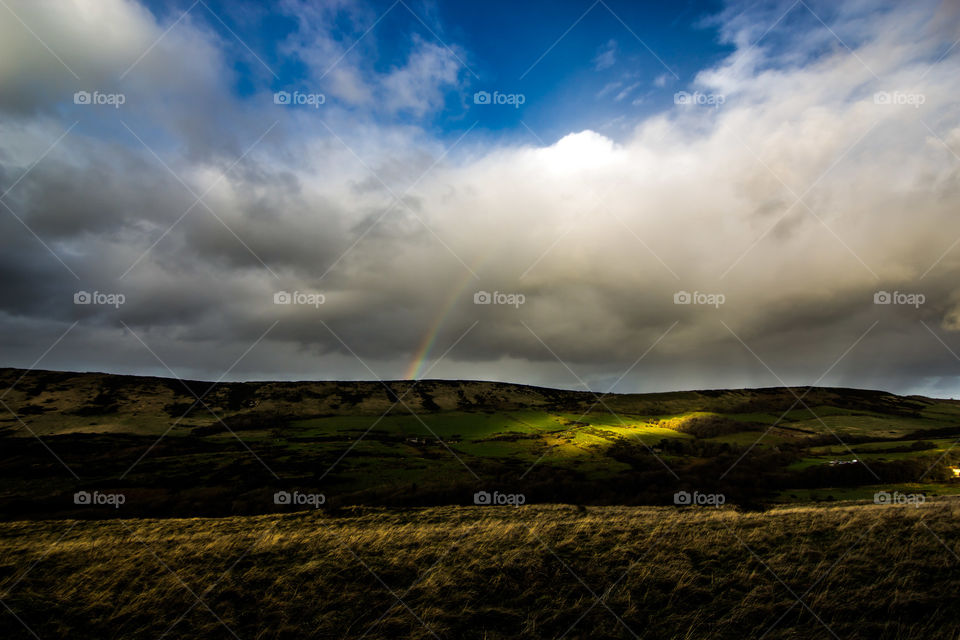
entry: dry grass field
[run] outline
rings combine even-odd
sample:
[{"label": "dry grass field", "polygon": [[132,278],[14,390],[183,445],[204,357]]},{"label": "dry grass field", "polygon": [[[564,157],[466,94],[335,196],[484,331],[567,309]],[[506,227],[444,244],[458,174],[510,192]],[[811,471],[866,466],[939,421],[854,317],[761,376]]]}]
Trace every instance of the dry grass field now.
[{"label": "dry grass field", "polygon": [[539,638],[960,638],[960,556],[960,501],[944,496],[917,507],[846,503],[824,506],[779,507],[761,513],[709,508],[527,506],[521,507],[443,507],[397,510],[353,509],[217,519],[195,519],[7,522],[0,524],[0,634],[5,638]]}]

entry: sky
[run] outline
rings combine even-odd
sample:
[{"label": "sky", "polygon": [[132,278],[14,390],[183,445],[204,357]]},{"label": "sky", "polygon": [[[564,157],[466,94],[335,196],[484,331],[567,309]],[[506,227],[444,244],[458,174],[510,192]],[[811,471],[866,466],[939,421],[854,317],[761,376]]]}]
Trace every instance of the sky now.
[{"label": "sky", "polygon": [[158,375],[210,380],[479,379],[618,392],[817,384],[960,398],[960,101],[960,2],[775,2],[366,2],[287,0],[271,3],[200,0],[3,0],[0,4],[0,366]]}]

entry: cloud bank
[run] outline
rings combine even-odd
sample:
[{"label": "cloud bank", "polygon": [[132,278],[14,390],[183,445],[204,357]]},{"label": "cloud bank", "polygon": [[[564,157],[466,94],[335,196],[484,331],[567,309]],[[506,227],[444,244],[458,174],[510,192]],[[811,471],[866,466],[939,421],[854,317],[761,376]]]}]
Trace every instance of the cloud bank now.
[{"label": "cloud bank", "polygon": [[[240,95],[233,60],[239,46],[192,15],[162,21],[132,0],[73,1],[56,9],[23,0],[0,26],[0,331],[5,366],[28,366],[76,322],[39,366],[214,378],[394,378],[410,376],[477,378],[626,391],[815,383],[956,395],[960,323],[959,108],[960,16],[952,4],[775,5],[756,10],[733,4],[715,18],[717,33],[736,48],[731,55],[674,88],[684,93],[616,140],[590,130],[574,131],[551,144],[489,140],[476,131],[471,113],[473,104],[468,49],[411,36],[408,55],[398,65],[376,65],[377,32],[351,49],[342,24],[361,34],[377,16],[348,5],[287,2],[283,8],[298,25],[281,50],[308,71],[289,94],[323,94],[323,104],[276,104],[274,70],[249,60],[260,82]],[[438,136],[426,123],[449,108],[449,92],[461,92],[462,131]],[[77,291],[123,293],[123,305],[73,303]],[[324,304],[274,304],[282,291],[322,294]],[[74,103],[77,92],[123,95],[123,105]],[[616,50],[608,39],[586,65],[606,65]],[[477,305],[477,292],[506,294]]]}]

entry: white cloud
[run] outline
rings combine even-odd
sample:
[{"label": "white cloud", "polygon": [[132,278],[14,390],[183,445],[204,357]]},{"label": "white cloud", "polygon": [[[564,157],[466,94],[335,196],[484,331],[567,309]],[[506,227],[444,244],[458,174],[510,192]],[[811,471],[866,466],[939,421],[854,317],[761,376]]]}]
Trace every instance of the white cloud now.
[{"label": "white cloud", "polygon": [[[287,11],[299,19],[299,29],[289,37],[284,50],[303,61],[309,68],[315,84],[332,98],[371,111],[383,113],[405,112],[420,116],[443,107],[445,93],[456,88],[462,65],[457,53],[441,43],[426,41],[414,34],[405,62],[386,71],[376,69],[373,62],[377,55],[378,39],[376,29],[369,31],[369,25],[376,23],[377,15],[372,15],[360,5],[344,3],[316,4],[292,1],[285,3]],[[353,33],[348,36],[333,37],[335,33],[341,33],[343,20],[353,25]]]},{"label": "white cloud", "polygon": [[617,44],[615,40],[611,39],[602,47],[593,60],[595,70],[603,70],[612,67],[617,62]]},{"label": "white cloud", "polygon": [[[826,382],[889,386],[950,375],[952,364],[918,320],[948,332],[957,328],[956,280],[960,249],[949,251],[960,230],[955,211],[960,173],[956,86],[960,48],[943,55],[954,39],[927,5],[909,5],[880,14],[841,16],[830,25],[857,48],[855,57],[838,45],[803,63],[775,48],[749,48],[756,26],[738,13],[726,32],[742,49],[696,77],[694,89],[726,96],[720,107],[666,105],[663,113],[637,123],[631,135],[617,142],[591,130],[572,132],[551,146],[481,145],[471,136],[441,161],[448,140],[436,140],[419,129],[376,120],[379,110],[428,114],[440,106],[445,88],[456,85],[461,66],[444,47],[421,40],[400,67],[374,75],[364,70],[363,52],[329,75],[336,99],[322,113],[274,106],[265,93],[244,101],[227,98],[228,73],[211,35],[188,23],[173,31],[141,62],[122,116],[156,142],[163,159],[199,193],[221,178],[206,200],[223,221],[280,276],[279,282],[207,211],[199,206],[162,239],[130,276],[126,318],[195,372],[236,356],[279,316],[282,322],[243,371],[314,372],[365,377],[307,308],[279,313],[269,300],[274,288],[321,290],[328,295],[322,318],[384,376],[401,375],[412,353],[442,316],[438,345],[448,345],[478,318],[482,322],[433,375],[503,377],[553,384],[576,383],[519,321],[523,320],[578,373],[592,381],[613,379],[673,323],[680,324],[637,370],[660,387],[777,384],[720,322],[721,318],[790,382],[812,382],[878,318],[877,338],[849,356]],[[87,280],[111,282],[161,235],[193,199],[106,111],[97,121],[67,138],[5,198]],[[48,90],[72,95],[74,81],[41,47],[13,37],[0,40],[0,61],[18,57],[43,81],[29,100],[1,105],[28,123],[0,122],[0,174],[9,185],[63,128]],[[23,318],[70,320],[73,308],[55,303],[77,283],[10,217],[0,217],[4,240],[0,277],[10,287],[32,286],[44,295],[3,294],[6,327],[21,327]],[[134,4],[103,0],[96,9],[114,11],[135,37],[107,56],[94,46],[102,34],[84,21],[30,12],[31,3],[15,3],[45,34],[69,27],[79,53],[70,60],[91,77],[118,72],[118,58],[134,59],[163,29]],[[874,290],[923,290],[929,302],[920,310],[872,306]],[[521,309],[479,308],[471,303],[473,289],[525,292],[528,301]],[[342,45],[329,37],[308,49],[306,32],[289,49],[322,71]],[[728,303],[720,310],[674,306],[674,291],[724,292]],[[29,90],[29,74],[7,65],[0,76],[0,95]],[[921,107],[874,103],[878,90],[923,94]],[[87,208],[67,185],[96,185],[96,207]],[[279,126],[236,167],[226,169],[273,121]],[[103,315],[88,331],[102,345],[115,318]],[[77,347],[76,357],[91,369],[98,352]],[[393,198],[417,182],[398,206]],[[317,368],[327,356],[337,369]]]},{"label": "white cloud", "polygon": [[386,105],[394,111],[406,110],[418,115],[442,107],[444,91],[456,85],[461,66],[454,54],[443,46],[416,40],[414,49],[410,55],[405,66],[393,70],[383,78],[382,82]]},{"label": "white cloud", "polygon": [[614,91],[623,86],[623,81],[614,81],[604,85],[604,86],[597,94],[597,98],[602,98]]},{"label": "white cloud", "polygon": [[637,82],[630,85],[621,90],[614,99],[617,102],[621,101],[630,95],[641,83]]}]

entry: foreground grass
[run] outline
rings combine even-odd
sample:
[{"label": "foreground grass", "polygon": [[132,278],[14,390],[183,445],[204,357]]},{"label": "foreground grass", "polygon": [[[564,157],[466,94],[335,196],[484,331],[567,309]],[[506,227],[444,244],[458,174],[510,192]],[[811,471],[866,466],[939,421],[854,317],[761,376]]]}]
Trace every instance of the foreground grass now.
[{"label": "foreground grass", "polygon": [[960,638],[960,611],[955,604],[960,585],[960,501],[940,497],[918,508],[853,504],[777,508],[763,513],[740,513],[724,509],[525,507],[451,507],[399,510],[353,510],[334,515],[319,513],[215,519],[16,522],[0,525],[0,638],[302,638],[706,638]]}]

